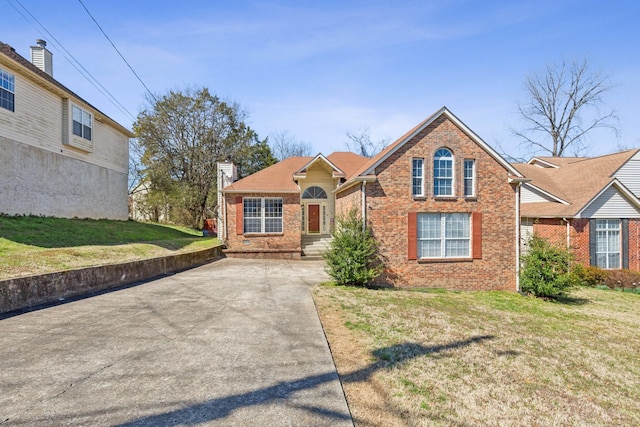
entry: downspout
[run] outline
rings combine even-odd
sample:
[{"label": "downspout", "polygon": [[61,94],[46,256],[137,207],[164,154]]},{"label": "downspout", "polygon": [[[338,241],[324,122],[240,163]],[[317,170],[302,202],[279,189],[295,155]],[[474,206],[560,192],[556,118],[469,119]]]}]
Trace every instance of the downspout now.
[{"label": "downspout", "polygon": [[226,222],[227,216],[227,211],[226,198],[223,193],[223,199],[222,197],[223,203],[222,202],[223,212],[223,225],[224,223],[223,232],[223,239],[220,239],[223,243],[226,242],[228,236],[228,232],[227,221]]},{"label": "downspout", "polygon": [[515,271],[516,277],[516,292],[520,292],[520,256],[521,234],[520,227],[521,223],[520,212],[520,199],[521,187],[522,183],[518,181],[516,188],[516,193],[515,197],[516,209],[516,246],[515,250],[516,256],[516,267]]},{"label": "downspout", "polygon": [[[565,218],[561,218],[566,222],[566,250],[570,252],[570,219]],[[568,264],[568,269],[571,270],[571,262],[569,259]]]},{"label": "downspout", "polygon": [[362,202],[361,200],[362,207],[361,211],[362,209],[363,228],[363,232],[365,231],[366,227],[367,214],[366,203],[366,181],[362,181]]},{"label": "downspout", "polygon": [[571,241],[570,236],[570,219],[565,218],[561,218],[566,222],[566,249],[569,250],[570,250]]}]

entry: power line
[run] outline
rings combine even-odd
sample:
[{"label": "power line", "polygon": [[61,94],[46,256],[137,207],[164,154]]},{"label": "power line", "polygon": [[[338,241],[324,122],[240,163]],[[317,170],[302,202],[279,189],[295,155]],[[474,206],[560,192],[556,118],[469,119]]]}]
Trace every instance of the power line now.
[{"label": "power line", "polygon": [[82,0],[78,0],[85,10],[90,17],[100,30],[105,37],[109,42],[128,67],[139,81],[153,99],[157,102],[159,101],[155,96],[149,89],[140,77],[118,49],[114,43],[109,37],[85,5]]},{"label": "power line", "polygon": [[[64,58],[104,96],[117,108],[124,114],[129,116],[134,122],[136,117],[110,93],[109,90],[104,87],[55,37],[47,29],[19,0],[14,0],[41,28],[39,28],[19,9],[9,0],[7,0],[10,6],[28,22],[32,27],[38,31],[43,38],[48,38],[53,41],[58,47]],[[47,34],[46,37],[43,31]]]}]

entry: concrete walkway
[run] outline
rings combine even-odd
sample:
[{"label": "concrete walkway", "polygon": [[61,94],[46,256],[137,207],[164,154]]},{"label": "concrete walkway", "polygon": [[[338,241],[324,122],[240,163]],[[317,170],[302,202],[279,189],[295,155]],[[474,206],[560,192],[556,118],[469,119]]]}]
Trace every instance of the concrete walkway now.
[{"label": "concrete walkway", "polygon": [[353,426],[350,415],[309,290],[311,285],[328,279],[320,262],[224,259],[195,269],[136,286],[0,320],[0,425],[69,425],[176,426],[180,425]]}]

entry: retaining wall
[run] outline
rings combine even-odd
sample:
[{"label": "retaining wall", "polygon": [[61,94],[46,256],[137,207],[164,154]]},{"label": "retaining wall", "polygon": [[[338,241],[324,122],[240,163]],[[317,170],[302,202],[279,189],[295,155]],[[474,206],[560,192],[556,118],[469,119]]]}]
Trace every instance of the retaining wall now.
[{"label": "retaining wall", "polygon": [[0,313],[10,312],[94,292],[122,286],[187,269],[210,261],[222,255],[222,246],[205,250],[119,264],[97,266],[33,276],[9,279],[0,281]]}]

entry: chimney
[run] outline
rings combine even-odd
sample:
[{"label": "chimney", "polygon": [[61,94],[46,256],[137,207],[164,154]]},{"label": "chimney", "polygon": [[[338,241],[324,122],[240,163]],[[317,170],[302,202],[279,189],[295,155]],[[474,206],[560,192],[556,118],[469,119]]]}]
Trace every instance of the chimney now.
[{"label": "chimney", "polygon": [[36,39],[37,46],[31,46],[31,61],[33,65],[34,65],[49,75],[53,77],[52,60],[52,54],[46,47],[46,41],[41,39]]}]

